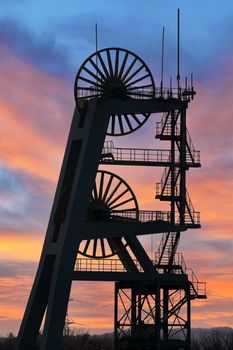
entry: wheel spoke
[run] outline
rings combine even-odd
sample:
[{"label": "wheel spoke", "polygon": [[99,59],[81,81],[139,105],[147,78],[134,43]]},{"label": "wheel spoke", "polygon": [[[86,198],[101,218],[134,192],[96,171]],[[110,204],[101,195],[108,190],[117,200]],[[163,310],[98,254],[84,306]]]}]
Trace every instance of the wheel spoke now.
[{"label": "wheel spoke", "polygon": [[138,69],[125,80],[124,81],[125,84],[131,80],[131,79],[135,77],[135,75],[137,75],[144,67],[145,69],[144,65],[141,65]]},{"label": "wheel spoke", "polygon": [[99,197],[97,197],[101,200],[102,199],[103,191],[104,177],[104,172],[101,172],[100,180],[99,189]]},{"label": "wheel spoke", "polygon": [[107,52],[107,57],[109,69],[110,74],[111,78],[114,74],[113,71],[113,68],[111,58],[110,51],[109,50],[105,51]]},{"label": "wheel spoke", "polygon": [[109,196],[108,196],[106,201],[105,202],[107,205],[111,199],[114,195],[122,183],[120,180],[118,183],[114,188]]},{"label": "wheel spoke", "polygon": [[129,192],[129,189],[128,188],[125,190],[112,200],[113,201],[108,202],[108,205],[111,210],[112,203],[113,204],[117,201],[128,192]]},{"label": "wheel spoke", "polygon": [[149,118],[150,114],[151,113],[142,113],[142,114],[145,118]]},{"label": "wheel spoke", "polygon": [[109,73],[105,64],[102,58],[102,57],[98,51],[97,54],[97,55],[101,64],[105,74],[108,79],[109,77]]},{"label": "wheel spoke", "polygon": [[119,60],[119,49],[116,50],[115,65],[115,73],[114,74],[116,78],[118,75]]},{"label": "wheel spoke", "polygon": [[93,246],[93,253],[92,254],[94,258],[96,257],[97,243],[98,239],[94,239]]},{"label": "wheel spoke", "polygon": [[124,114],[124,117],[127,124],[131,132],[133,129],[133,128],[130,122],[128,115]]},{"label": "wheel spoke", "polygon": [[107,239],[109,246],[113,255],[114,254],[117,252],[114,250],[113,241],[111,239]]},{"label": "wheel spoke", "polygon": [[116,116],[115,115],[111,115],[111,134],[113,134],[114,136],[115,130],[115,124]]},{"label": "wheel spoke", "polygon": [[126,200],[118,204],[117,204],[110,209],[114,209],[127,203],[134,200],[133,196],[132,198]]},{"label": "wheel spoke", "polygon": [[92,59],[90,59],[90,62],[96,71],[102,78],[104,80],[106,80],[107,76],[103,74],[103,73]]},{"label": "wheel spoke", "polygon": [[102,88],[102,85],[98,84],[98,83],[84,77],[80,76],[79,75],[79,79],[87,82],[95,86]]},{"label": "wheel spoke", "polygon": [[105,200],[106,199],[110,188],[113,180],[115,178],[113,177],[115,176],[111,175],[107,185],[105,189],[105,191],[102,199],[103,199],[104,202]]},{"label": "wheel spoke", "polygon": [[100,240],[101,247],[102,257],[104,258],[106,254],[105,251],[104,239],[102,237]]},{"label": "wheel spoke", "polygon": [[88,69],[89,68],[83,67],[84,72],[85,71],[96,80],[97,80],[102,84],[103,83],[103,79],[102,79]]},{"label": "wheel spoke", "polygon": [[91,241],[90,238],[88,241],[87,239],[85,246],[83,250],[83,254],[86,254]]},{"label": "wheel spoke", "polygon": [[149,73],[135,80],[129,84],[126,85],[127,89],[130,85],[131,86],[137,83],[138,82],[143,80],[149,77],[151,75]]},{"label": "wheel spoke", "polygon": [[126,52],[122,63],[121,68],[119,72],[118,78],[122,78],[121,77],[124,71],[126,64],[129,54],[130,53]]},{"label": "wheel spoke", "polygon": [[139,119],[138,119],[135,113],[132,113],[131,115],[133,118],[138,124],[139,126],[141,123]]},{"label": "wheel spoke", "polygon": [[93,196],[95,200],[98,199],[98,195],[97,191],[96,180],[94,185],[93,192]]},{"label": "wheel spoke", "polygon": [[118,120],[121,133],[124,134],[124,128],[123,124],[122,117],[119,113],[117,116]]},{"label": "wheel spoke", "polygon": [[137,58],[135,58],[131,63],[127,70],[126,71],[122,78],[123,82],[125,80],[135,64],[137,60]]}]

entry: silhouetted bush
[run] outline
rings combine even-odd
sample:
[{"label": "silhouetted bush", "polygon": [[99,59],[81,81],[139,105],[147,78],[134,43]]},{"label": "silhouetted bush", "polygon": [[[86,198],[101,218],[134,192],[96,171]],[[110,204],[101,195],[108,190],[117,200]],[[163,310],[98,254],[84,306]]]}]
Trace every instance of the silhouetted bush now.
[{"label": "silhouetted bush", "polygon": [[[191,350],[233,350],[233,328],[213,328],[211,329],[194,329],[192,332],[192,339]],[[113,334],[91,335],[87,332],[77,331],[70,331],[69,335],[65,335],[63,338],[62,350],[113,350]],[[0,338],[0,350],[14,350],[15,339],[14,335],[11,333],[6,337]],[[38,350],[39,348],[40,339],[38,339]]]},{"label": "silhouetted bush", "polygon": [[233,329],[231,328],[214,328],[210,329],[199,329],[193,330],[192,335],[192,345],[191,349],[194,350],[233,350]]},{"label": "silhouetted bush", "polygon": [[[113,350],[113,335],[111,334],[95,335],[91,335],[87,332],[77,331],[70,331],[69,335],[65,335],[63,338],[62,350]],[[14,344],[15,346],[16,339],[11,332],[7,337],[0,337],[0,350],[14,350]],[[37,349],[39,350],[40,346],[41,339],[39,336]]]}]

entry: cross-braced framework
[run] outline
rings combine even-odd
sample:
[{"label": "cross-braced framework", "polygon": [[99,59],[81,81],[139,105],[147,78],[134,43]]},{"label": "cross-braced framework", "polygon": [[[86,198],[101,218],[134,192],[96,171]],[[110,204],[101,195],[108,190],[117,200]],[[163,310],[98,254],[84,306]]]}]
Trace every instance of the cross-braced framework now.
[{"label": "cross-braced framework", "polygon": [[151,283],[131,284],[123,282],[118,282],[115,286],[115,303],[116,313],[115,332],[119,335],[115,339],[115,348],[123,349],[141,349],[150,350],[159,348],[164,349],[186,348],[190,342],[190,331],[189,327],[190,319],[190,290],[188,281],[185,286],[173,286],[174,289],[170,289],[152,282]]},{"label": "cross-braced framework", "polygon": [[[195,94],[192,84],[183,89],[163,88],[156,88],[151,72],[143,60],[130,51],[119,48],[107,48],[96,52],[85,60],[77,74],[74,87],[76,105],[47,231],[38,269],[17,340],[16,350],[31,350],[35,346],[38,333],[44,318],[44,327],[41,350],[60,349],[72,281],[115,281],[115,312],[114,321],[115,349],[148,349],[152,350],[173,349],[190,349],[190,301],[197,298],[206,298],[205,283],[199,282],[192,270],[186,267],[182,254],[177,253],[181,232],[200,227],[200,214],[195,211],[186,187],[186,174],[189,169],[200,167],[200,154],[195,149],[186,126],[186,113],[189,103]],[[156,186],[156,193],[151,195],[169,204],[168,210],[140,210],[140,206],[132,188],[122,177],[106,169],[112,165],[136,167],[165,167],[162,179]],[[155,124],[155,137],[160,140],[166,140],[171,147],[165,149],[123,148],[115,146],[113,140],[105,139],[106,135],[110,137],[122,136],[133,133],[143,126],[147,119],[162,113],[162,119]],[[137,236],[163,233],[162,240],[152,261]]]}]

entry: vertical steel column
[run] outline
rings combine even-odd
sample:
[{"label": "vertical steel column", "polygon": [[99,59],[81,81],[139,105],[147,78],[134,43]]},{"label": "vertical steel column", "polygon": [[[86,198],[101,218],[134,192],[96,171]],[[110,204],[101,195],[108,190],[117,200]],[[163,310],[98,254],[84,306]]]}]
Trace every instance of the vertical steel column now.
[{"label": "vertical steel column", "polygon": [[119,341],[118,338],[118,298],[119,286],[119,282],[115,282],[114,299],[114,350],[117,350],[118,348]]},{"label": "vertical steel column", "polygon": [[171,112],[171,163],[170,167],[171,177],[171,217],[171,223],[174,224],[175,222],[175,194],[176,196],[175,189],[175,185],[176,187],[175,180],[175,125],[175,112],[173,109]]},{"label": "vertical steel column", "polygon": [[186,109],[182,109],[181,111],[180,109],[180,221],[181,225],[185,225],[185,216],[186,196]]},{"label": "vertical steel column", "polygon": [[160,284],[159,280],[157,280],[156,287],[156,296],[155,301],[156,299],[156,316],[155,314],[156,320],[155,324],[156,330],[156,350],[161,350],[161,331],[162,327],[161,320],[161,315],[160,298]]},{"label": "vertical steel column", "polygon": [[191,306],[190,289],[190,282],[188,286],[186,289],[187,306],[187,350],[190,350],[191,348]]},{"label": "vertical steel column", "polygon": [[131,287],[131,337],[135,339],[137,336],[137,313],[136,296],[136,287],[134,283],[133,283]]},{"label": "vertical steel column", "polygon": [[137,300],[138,304],[138,316],[137,314],[138,320],[138,326],[140,338],[141,338],[142,332],[142,292],[141,289],[138,293],[138,302]]},{"label": "vertical steel column", "polygon": [[[99,110],[95,100],[88,103],[87,113],[84,124],[80,126],[80,118],[76,119],[77,111],[75,111],[59,181],[58,189],[51,214],[45,241],[37,273],[19,333],[16,346],[16,350],[32,350],[35,346],[36,339],[38,335],[38,328],[45,313],[45,323],[41,348],[43,350],[59,349],[61,346],[63,331],[73,274],[73,270],[80,241],[83,239],[83,231],[92,190],[108,125],[109,115],[107,110]],[[89,169],[89,177],[86,176],[86,169]],[[80,205],[80,197],[82,201],[82,205]]]},{"label": "vertical steel column", "polygon": [[163,333],[163,341],[168,341],[168,316],[167,318],[168,312],[168,305],[169,295],[169,291],[166,287],[164,288],[163,289],[163,299],[162,303],[163,307],[162,325]]}]

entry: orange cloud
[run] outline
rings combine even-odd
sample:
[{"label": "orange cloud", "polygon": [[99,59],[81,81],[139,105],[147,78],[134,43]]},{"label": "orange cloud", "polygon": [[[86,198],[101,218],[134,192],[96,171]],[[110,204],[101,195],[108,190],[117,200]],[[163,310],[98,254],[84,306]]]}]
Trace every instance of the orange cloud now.
[{"label": "orange cloud", "polygon": [[0,237],[0,253],[1,259],[8,260],[17,260],[38,261],[39,259],[42,247],[42,240],[41,236],[37,234],[31,235],[29,233],[23,234],[19,234],[15,235],[8,232],[6,236],[2,231]]},{"label": "orange cloud", "polygon": [[0,150],[2,164],[6,165],[10,168],[15,169],[19,169],[27,173],[52,181],[56,180],[64,150],[65,140],[71,118],[71,99],[67,92],[70,88],[68,82],[52,77],[46,75],[32,66],[23,62],[5,47],[1,47],[2,57],[2,62],[0,68],[1,79],[0,84],[0,90],[1,132]]}]

